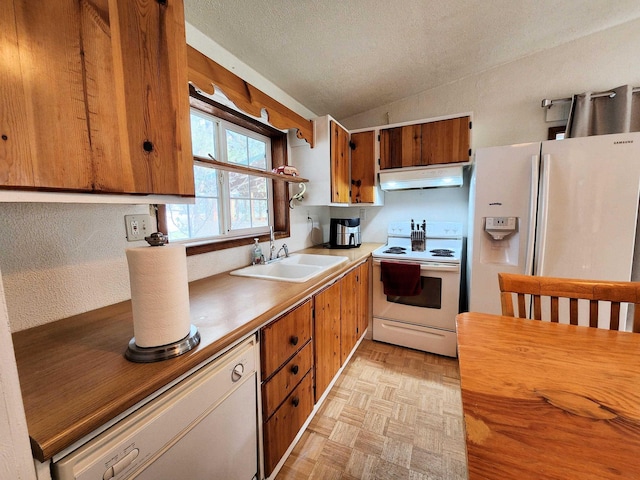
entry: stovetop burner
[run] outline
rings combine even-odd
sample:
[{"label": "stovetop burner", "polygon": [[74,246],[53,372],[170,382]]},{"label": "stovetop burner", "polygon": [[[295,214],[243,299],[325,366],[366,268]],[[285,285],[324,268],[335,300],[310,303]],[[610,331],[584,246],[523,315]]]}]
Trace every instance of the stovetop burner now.
[{"label": "stovetop burner", "polygon": [[388,249],[383,251],[383,253],[396,254],[406,254],[406,247],[394,246],[393,247],[389,247]]},{"label": "stovetop burner", "polygon": [[434,249],[429,251],[432,253],[434,257],[453,257],[453,251],[449,249]]}]

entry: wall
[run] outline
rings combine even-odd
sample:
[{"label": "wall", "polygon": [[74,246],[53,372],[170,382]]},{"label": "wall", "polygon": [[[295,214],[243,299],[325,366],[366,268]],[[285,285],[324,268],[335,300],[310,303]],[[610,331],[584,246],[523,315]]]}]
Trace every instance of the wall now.
[{"label": "wall", "polygon": [[4,479],[29,480],[35,480],[36,474],[31,456],[27,427],[19,385],[18,374],[14,359],[14,351],[9,326],[7,310],[4,300],[2,279],[0,277],[0,459],[0,478]]},{"label": "wall", "polygon": [[[339,121],[349,130],[468,112],[473,112],[472,148],[546,140],[548,128],[560,123],[545,123],[545,110],[540,107],[541,100],[570,97],[573,93],[604,90],[625,84],[640,86],[640,58],[637,53],[637,47],[640,43],[640,19],[630,22],[484,72],[418,94]],[[384,213],[369,215],[363,229],[363,240],[382,241],[381,231],[384,227],[377,223],[389,220],[407,220],[418,211],[424,211],[428,219],[442,217],[466,223],[466,217],[462,215],[468,196],[468,188],[464,187],[447,197],[447,203],[441,203],[442,195],[439,190],[385,193]],[[331,216],[340,216],[339,211],[333,207]],[[444,213],[435,206],[445,208]]]},{"label": "wall", "polygon": [[[14,332],[122,301],[130,298],[128,270],[125,254],[125,248],[145,246],[147,242],[126,242],[124,223],[124,214],[148,213],[148,205],[37,203],[0,203],[0,269],[4,285],[10,328]],[[187,41],[192,45],[301,115],[311,118],[315,115],[192,27],[187,24]],[[187,257],[189,281],[194,280],[249,264],[251,246]],[[312,223],[306,218],[311,214],[318,224],[329,225],[329,207],[297,207],[291,210],[291,237],[283,241],[294,251],[328,240],[317,231],[312,233]],[[263,252],[269,248],[263,244]],[[278,249],[283,240],[277,242]]]},{"label": "wall", "polygon": [[517,61],[456,81],[339,121],[349,129],[354,129],[472,111],[474,124],[473,133],[473,148],[535,141],[546,139],[548,127],[558,123],[546,124],[540,103],[543,98],[562,98],[588,90],[599,91],[625,84],[640,86],[640,58],[637,54],[637,46],[640,42],[640,19],[633,21],[521,59]]},{"label": "wall", "polygon": [[425,219],[429,221],[452,221],[466,223],[467,216],[468,186],[459,187],[404,191],[384,192],[385,202],[383,207],[331,207],[331,217],[342,218],[361,217],[361,224],[362,242],[386,243],[387,235],[387,227],[390,222],[414,220],[420,222]]}]

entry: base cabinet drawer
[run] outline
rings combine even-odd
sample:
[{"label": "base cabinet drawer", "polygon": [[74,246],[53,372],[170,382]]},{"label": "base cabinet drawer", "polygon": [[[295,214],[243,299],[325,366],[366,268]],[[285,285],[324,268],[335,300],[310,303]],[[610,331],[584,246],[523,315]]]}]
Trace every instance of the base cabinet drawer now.
[{"label": "base cabinet drawer", "polygon": [[263,410],[263,418],[268,419],[275,411],[290,393],[301,381],[311,369],[313,364],[313,342],[308,342],[294,357],[269,380],[263,384],[262,388]]},{"label": "base cabinet drawer", "polygon": [[268,325],[262,329],[261,340],[262,344],[261,353],[261,376],[263,380],[267,379],[295,353],[311,339],[312,327],[311,300],[308,300],[291,311]]},{"label": "base cabinet drawer", "polygon": [[309,371],[302,381],[286,399],[280,407],[265,424],[264,429],[265,474],[269,476],[313,410],[313,392],[312,371]]}]

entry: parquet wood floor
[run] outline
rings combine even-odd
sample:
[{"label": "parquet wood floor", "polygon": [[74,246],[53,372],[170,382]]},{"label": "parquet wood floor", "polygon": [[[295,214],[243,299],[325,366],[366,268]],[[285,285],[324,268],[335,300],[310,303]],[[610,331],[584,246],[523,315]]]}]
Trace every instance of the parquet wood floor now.
[{"label": "parquet wood floor", "polygon": [[467,480],[466,455],[458,365],[457,360],[364,339],[277,476],[276,480],[320,479],[325,480]]}]

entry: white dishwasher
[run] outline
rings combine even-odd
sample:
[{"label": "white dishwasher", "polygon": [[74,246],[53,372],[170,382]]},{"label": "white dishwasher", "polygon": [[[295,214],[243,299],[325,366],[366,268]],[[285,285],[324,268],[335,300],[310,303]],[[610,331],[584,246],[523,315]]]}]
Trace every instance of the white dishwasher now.
[{"label": "white dishwasher", "polygon": [[53,477],[58,480],[94,480],[121,479],[157,480],[170,479],[211,480],[250,480],[258,478],[257,358],[258,348],[254,336],[208,364],[204,366],[156,398],[65,457],[53,463]]}]

